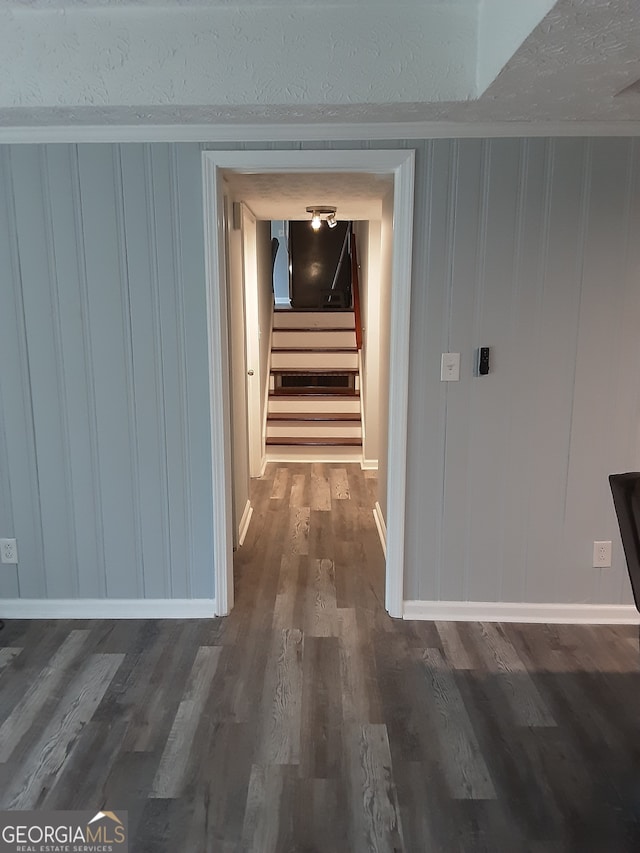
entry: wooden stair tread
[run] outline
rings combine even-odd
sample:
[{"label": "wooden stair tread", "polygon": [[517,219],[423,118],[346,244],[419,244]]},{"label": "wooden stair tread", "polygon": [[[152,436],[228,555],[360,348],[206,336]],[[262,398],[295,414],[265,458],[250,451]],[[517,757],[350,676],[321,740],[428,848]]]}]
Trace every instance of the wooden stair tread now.
[{"label": "wooden stair tread", "polygon": [[360,395],[359,390],[346,388],[335,388],[331,387],[324,390],[317,386],[309,388],[288,388],[272,390],[269,394],[269,399],[276,399],[280,401],[297,400],[302,396],[306,397],[317,397],[324,400],[332,396],[341,397],[349,397],[359,399]]},{"label": "wooden stair tread", "polygon": [[328,313],[353,313],[353,308],[323,308],[315,307],[299,308],[279,306],[274,306],[274,313],[294,314],[313,313],[323,314]]},{"label": "wooden stair tread", "polygon": [[287,332],[299,333],[314,332],[326,332],[330,333],[343,332],[355,332],[355,327],[334,327],[313,326],[309,327],[292,327],[274,328],[274,332],[282,333]]},{"label": "wooden stair tread", "polygon": [[286,445],[309,446],[361,446],[362,442],[361,438],[357,437],[302,437],[298,436],[287,437],[279,436],[277,437],[267,437],[265,440],[267,445]]},{"label": "wooden stair tread", "polygon": [[359,373],[358,368],[337,368],[331,367],[327,368],[317,367],[305,367],[301,368],[285,367],[271,367],[271,374],[306,375],[356,375]]},{"label": "wooden stair tread", "polygon": [[327,353],[338,354],[342,353],[347,354],[357,353],[358,351],[356,347],[272,347],[271,353],[312,353],[323,354]]},{"label": "wooden stair tread", "polygon": [[343,396],[347,391],[350,396],[359,397],[360,395],[359,389],[337,387],[329,389],[328,395],[323,387],[301,388],[293,388],[274,389],[270,389],[269,393],[269,397],[276,397],[280,399],[284,396],[288,396],[295,400],[298,396],[298,392],[301,391],[306,395],[310,394],[313,396],[314,394],[325,399],[333,393],[337,396]]},{"label": "wooden stair tread", "polygon": [[360,422],[361,417],[359,412],[336,412],[332,413],[318,412],[274,412],[267,415],[267,421],[343,421]]}]

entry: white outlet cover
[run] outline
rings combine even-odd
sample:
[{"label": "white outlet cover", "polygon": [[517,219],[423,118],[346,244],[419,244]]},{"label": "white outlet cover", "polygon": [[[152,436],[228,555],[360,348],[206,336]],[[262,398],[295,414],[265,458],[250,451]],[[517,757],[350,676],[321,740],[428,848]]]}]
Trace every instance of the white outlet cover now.
[{"label": "white outlet cover", "polygon": [[441,363],[441,381],[459,381],[460,373],[460,353],[443,353]]},{"label": "white outlet cover", "polygon": [[4,564],[18,564],[17,544],[16,539],[2,538],[4,539],[0,539],[0,562]]},{"label": "white outlet cover", "polygon": [[593,568],[610,568],[612,564],[612,542],[609,540],[600,540],[594,541],[593,548]]}]

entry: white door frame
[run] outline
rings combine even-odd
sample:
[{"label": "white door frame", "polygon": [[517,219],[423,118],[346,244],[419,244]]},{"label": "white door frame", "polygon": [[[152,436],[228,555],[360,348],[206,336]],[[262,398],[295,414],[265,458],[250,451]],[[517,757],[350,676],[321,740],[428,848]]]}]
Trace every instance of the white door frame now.
[{"label": "white door frame", "polygon": [[403,609],[405,515],[406,499],[408,378],[409,374],[409,331],[414,195],[414,150],[354,150],[259,151],[203,151],[203,189],[211,430],[213,507],[213,563],[215,578],[216,615],[227,615],[233,607],[233,564],[231,518],[232,476],[230,461],[231,424],[230,411],[227,306],[223,220],[223,169],[252,174],[275,172],[357,172],[392,175],[394,183],[392,290],[390,325],[389,388],[385,606],[391,616],[401,618]]}]

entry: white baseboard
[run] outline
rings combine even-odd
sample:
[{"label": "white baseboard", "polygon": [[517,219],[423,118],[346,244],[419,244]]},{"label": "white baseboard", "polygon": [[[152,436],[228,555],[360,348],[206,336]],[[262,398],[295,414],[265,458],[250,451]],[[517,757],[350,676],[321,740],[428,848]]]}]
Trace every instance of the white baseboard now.
[{"label": "white baseboard", "polygon": [[403,619],[438,621],[472,621],[569,624],[640,624],[640,615],[633,605],[567,604],[543,603],[439,601],[405,600],[403,604]]},{"label": "white baseboard", "polygon": [[238,547],[242,547],[250,523],[253,512],[253,508],[251,505],[248,499],[239,525],[238,538]]},{"label": "white baseboard", "polygon": [[216,599],[45,599],[0,599],[0,618],[7,620],[14,619],[168,619],[213,618],[217,612]]},{"label": "white baseboard", "polygon": [[[386,525],[379,502],[376,502],[373,511],[374,518],[379,535],[380,540],[385,558],[387,554],[387,549],[386,545],[387,541],[387,532]],[[405,606],[408,602],[404,602]],[[410,618],[409,616],[404,618]]]},{"label": "white baseboard", "polygon": [[378,470],[379,465],[378,464],[378,459],[367,459],[363,458],[361,464],[362,470]]},{"label": "white baseboard", "polygon": [[268,462],[267,456],[265,452],[263,455],[260,471],[258,475],[258,478],[262,478],[264,475]]}]

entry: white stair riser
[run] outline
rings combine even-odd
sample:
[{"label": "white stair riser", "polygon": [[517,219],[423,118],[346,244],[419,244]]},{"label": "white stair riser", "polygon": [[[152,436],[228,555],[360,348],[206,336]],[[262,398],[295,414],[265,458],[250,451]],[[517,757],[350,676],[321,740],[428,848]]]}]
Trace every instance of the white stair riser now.
[{"label": "white stair riser", "polygon": [[331,447],[286,445],[274,446],[269,444],[266,448],[266,457],[268,461],[277,462],[289,462],[293,461],[310,462],[352,462],[357,463],[362,461],[362,447],[340,446],[329,446]]},{"label": "white stair riser", "polygon": [[359,398],[320,397],[316,398],[305,395],[301,395],[294,400],[280,400],[276,398],[269,400],[268,413],[305,412],[313,413],[320,412],[345,413],[360,413],[360,403]]},{"label": "white stair riser", "polygon": [[271,359],[271,370],[276,370],[284,368],[300,369],[309,368],[334,369],[354,369],[358,367],[358,358],[357,353],[340,352],[336,353],[328,352],[312,353],[298,352],[287,353],[279,352],[272,352]]},{"label": "white stair riser", "polygon": [[327,347],[336,348],[340,347],[347,348],[352,348],[356,347],[355,333],[349,330],[341,331],[296,331],[274,330],[273,335],[272,346],[276,348],[299,347],[316,348]]},{"label": "white stair riser", "polygon": [[321,423],[316,422],[304,423],[297,421],[284,421],[276,423],[267,423],[267,438],[286,437],[297,437],[318,438],[322,437],[343,438],[361,438],[361,425],[357,423],[351,425],[340,422]]},{"label": "white stair riser", "polygon": [[352,311],[346,312],[335,312],[331,311],[321,312],[301,312],[275,311],[273,325],[274,330],[278,329],[308,327],[341,328],[354,328],[354,315]]}]

